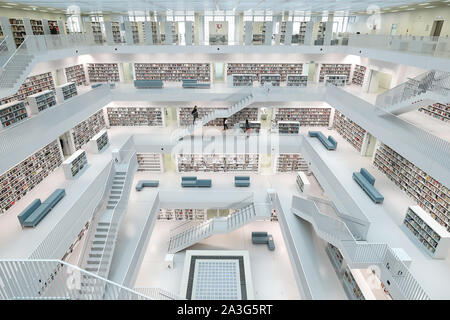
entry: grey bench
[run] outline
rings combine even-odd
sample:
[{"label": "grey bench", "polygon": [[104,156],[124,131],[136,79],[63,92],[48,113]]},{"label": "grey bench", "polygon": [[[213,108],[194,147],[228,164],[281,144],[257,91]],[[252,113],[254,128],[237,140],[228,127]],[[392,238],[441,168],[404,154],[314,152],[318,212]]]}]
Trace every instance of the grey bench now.
[{"label": "grey bench", "polygon": [[268,240],[268,233],[266,232],[252,232],[252,243],[255,244],[267,244]]},{"label": "grey bench", "polygon": [[250,177],[248,176],[235,176],[235,187],[249,187],[250,185]]},{"label": "grey bench", "polygon": [[182,82],[182,87],[185,88],[210,88],[210,83],[199,83],[197,79],[183,79]]},{"label": "grey bench", "polygon": [[321,143],[329,150],[335,150],[337,147],[337,142],[332,136],[328,136],[328,138],[326,138],[324,134],[322,132],[318,131],[309,131],[308,134],[310,137],[314,137],[318,138]]},{"label": "grey bench", "polygon": [[158,187],[159,183],[159,181],[157,180],[140,180],[135,187],[137,191],[141,191],[144,187]]},{"label": "grey bench", "polygon": [[189,176],[187,177],[182,177],[181,186],[184,187],[211,187],[212,183],[211,179],[197,179],[197,177]]},{"label": "grey bench", "polygon": [[97,88],[103,85],[101,84],[103,83],[99,83],[95,84],[92,84],[91,87],[93,89]]},{"label": "grey bench", "polygon": [[41,203],[40,199],[34,200],[22,213],[18,215],[18,219],[22,227],[35,227],[56,205],[65,195],[65,189],[56,189],[45,201]]},{"label": "grey bench", "polygon": [[381,203],[384,201],[384,197],[374,188],[375,179],[365,168],[361,168],[359,172],[354,172],[352,176],[353,178],[366,193],[375,203]]},{"label": "grey bench", "polygon": [[134,86],[139,89],[150,89],[154,88],[158,89],[163,88],[163,81],[161,80],[134,80]]}]

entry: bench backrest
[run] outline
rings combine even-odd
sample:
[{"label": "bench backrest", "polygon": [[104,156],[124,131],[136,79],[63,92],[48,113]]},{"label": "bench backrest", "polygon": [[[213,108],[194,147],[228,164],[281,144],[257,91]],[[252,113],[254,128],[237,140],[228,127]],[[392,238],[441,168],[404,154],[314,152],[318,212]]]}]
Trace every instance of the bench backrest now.
[{"label": "bench backrest", "polygon": [[57,199],[65,195],[65,189],[57,189],[43,202],[46,204],[53,202]]},{"label": "bench backrest", "polygon": [[20,223],[23,224],[26,219],[41,205],[41,200],[39,199],[35,199],[30,205],[17,216]]},{"label": "bench backrest", "polygon": [[337,146],[337,142],[332,136],[328,136],[328,140],[335,146]]},{"label": "bench backrest", "polygon": [[365,168],[361,168],[360,171],[361,174],[370,184],[374,185],[375,179]]},{"label": "bench backrest", "polygon": [[309,131],[308,133],[310,137],[314,137],[318,136],[318,133],[320,132],[316,131]]},{"label": "bench backrest", "polygon": [[182,79],[182,82],[185,83],[195,83],[193,84],[197,83],[197,79]]},{"label": "bench backrest", "polygon": [[267,237],[267,232],[252,232],[252,238],[255,237]]},{"label": "bench backrest", "polygon": [[248,176],[235,176],[235,180],[237,181],[241,180],[239,181],[246,180],[250,180],[250,177]]},{"label": "bench backrest", "polygon": [[196,181],[197,179],[197,177],[191,176],[184,176],[186,177],[182,177],[182,181]]},{"label": "bench backrest", "polygon": [[163,85],[163,84],[162,80],[154,79],[156,80],[134,80],[134,83],[135,87],[159,87]]}]

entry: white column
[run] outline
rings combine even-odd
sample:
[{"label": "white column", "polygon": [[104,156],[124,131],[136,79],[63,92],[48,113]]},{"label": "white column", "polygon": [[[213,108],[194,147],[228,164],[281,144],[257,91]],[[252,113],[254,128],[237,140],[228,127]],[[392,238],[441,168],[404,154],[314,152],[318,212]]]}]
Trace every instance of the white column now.
[{"label": "white column", "polygon": [[313,45],[313,34],[314,22],[310,21],[309,20],[306,24],[305,36],[304,45]]},{"label": "white column", "polygon": [[291,21],[287,21],[286,24],[286,28],[285,39],[284,44],[287,45],[291,45],[292,40],[293,26],[293,22]]},{"label": "white column", "polygon": [[325,25],[326,26],[325,29],[324,41],[324,45],[328,46],[331,45],[332,29],[333,22],[331,21],[327,21]]},{"label": "white column", "polygon": [[52,34],[50,32],[49,23],[47,19],[42,19],[43,28],[45,36],[46,35]]},{"label": "white column", "polygon": [[170,45],[173,44],[172,24],[172,22],[168,21],[167,21],[165,23],[165,43],[166,45]]},{"label": "white column", "polygon": [[153,37],[152,22],[150,21],[145,21],[143,24],[144,38],[146,46],[147,45],[153,45]]},{"label": "white column", "polygon": [[245,21],[245,43],[243,44],[247,45],[251,45],[252,44],[253,34],[253,22],[251,21]]},{"label": "white column", "polygon": [[186,45],[192,45],[193,41],[192,40],[193,36],[192,31],[192,21],[186,21],[185,24],[185,37]]},{"label": "white column", "polygon": [[133,37],[132,33],[131,22],[127,19],[129,18],[124,16],[124,21],[125,39],[127,45],[132,45],[133,43]]},{"label": "white column", "polygon": [[110,21],[106,21],[104,22],[105,30],[106,41],[108,45],[114,45],[114,42],[112,30],[112,22]]},{"label": "white column", "polygon": [[264,44],[267,45],[271,45],[272,42],[273,28],[274,25],[272,21],[269,21],[265,22],[265,35]]}]

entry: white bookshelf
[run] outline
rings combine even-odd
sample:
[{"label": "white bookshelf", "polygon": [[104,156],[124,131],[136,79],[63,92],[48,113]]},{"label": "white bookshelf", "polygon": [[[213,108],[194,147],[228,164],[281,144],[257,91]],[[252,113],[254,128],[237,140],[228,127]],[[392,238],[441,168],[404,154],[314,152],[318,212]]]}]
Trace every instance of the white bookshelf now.
[{"label": "white bookshelf", "polygon": [[274,155],[275,160],[274,163],[274,172],[277,173],[289,172],[308,171],[309,169],[307,161],[300,154],[292,153],[285,153],[283,154],[278,154]]},{"label": "white bookshelf", "polygon": [[281,75],[279,74],[260,74],[259,77],[259,81],[261,86],[262,86],[266,83],[270,83],[273,86],[280,86],[281,82]]},{"label": "white bookshelf", "polygon": [[303,65],[298,63],[227,63],[227,77],[235,74],[242,75],[247,74],[254,75],[257,82],[261,74],[276,74],[281,76],[281,82],[285,82],[287,74],[295,74],[302,75],[303,69]]},{"label": "white bookshelf", "polygon": [[300,122],[296,121],[278,121],[278,133],[281,134],[299,134],[300,126]]},{"label": "white bookshelf", "polygon": [[75,82],[77,86],[86,85],[87,85],[87,83],[86,76],[83,64],[82,64],[72,66],[64,68],[67,82]]},{"label": "white bookshelf", "polygon": [[445,259],[448,255],[450,247],[450,233],[427,213],[418,205],[408,207],[403,223],[414,238],[433,258],[440,259]]},{"label": "white bookshelf", "polygon": [[256,77],[256,75],[250,74],[233,74],[232,77],[232,86],[235,87],[251,87],[253,86],[253,82]]},{"label": "white bookshelf", "polygon": [[363,86],[366,72],[366,67],[364,66],[359,65],[355,65],[354,71],[353,72],[352,83],[359,86]]},{"label": "white bookshelf", "polygon": [[117,63],[88,63],[88,68],[89,82],[119,82],[120,80],[119,72],[119,68]]},{"label": "white bookshelf", "polygon": [[207,218],[207,209],[167,209],[161,208],[158,215],[157,220],[184,220],[201,221],[205,221]]},{"label": "white bookshelf", "polygon": [[[259,134],[260,131],[262,126],[260,121],[250,121],[249,119],[250,133],[254,133]],[[238,124],[240,130],[244,131],[245,127],[245,121],[240,121]]]},{"label": "white bookshelf", "polygon": [[334,118],[333,125],[337,132],[343,137],[356,149],[361,153],[362,144],[364,140],[365,134],[366,136],[366,131],[357,124],[347,117],[338,111],[336,109]]},{"label": "white bookshelf", "polygon": [[164,112],[163,108],[137,107],[139,106],[134,107],[131,106],[127,107],[106,107],[110,127],[111,126],[151,126],[164,127]]},{"label": "white bookshelf", "polygon": [[176,82],[181,81],[184,79],[195,79],[199,82],[210,82],[210,63],[135,63],[134,66],[136,80],[160,80],[170,82]]},{"label": "white bookshelf", "polygon": [[76,151],[62,163],[62,166],[64,174],[66,179],[73,179],[79,174],[87,167],[87,161],[86,152],[83,150],[80,150]]},{"label": "white bookshelf", "polygon": [[308,196],[311,185],[309,180],[304,172],[298,170],[296,180],[297,186],[302,193]]},{"label": "white bookshelf", "polygon": [[350,80],[351,64],[321,64],[321,67],[319,75],[319,82],[324,82],[326,74],[327,75],[344,75],[347,77],[346,80]]},{"label": "white bookshelf", "polygon": [[153,172],[164,172],[163,165],[163,154],[159,153],[137,153],[138,169],[138,171]]},{"label": "white bookshelf", "polygon": [[259,172],[260,165],[259,160],[260,159],[259,154],[177,154],[176,161],[177,172]]},{"label": "white bookshelf", "polygon": [[99,153],[108,147],[109,143],[109,139],[107,131],[104,129],[98,133],[91,138],[88,143],[87,150],[92,153]]},{"label": "white bookshelf", "polygon": [[103,110],[100,110],[94,114],[74,127],[71,131],[72,131],[73,138],[76,150],[80,149],[83,145],[89,142],[89,140],[102,130],[102,129],[106,127],[106,124],[103,113]]},{"label": "white bookshelf", "polygon": [[445,104],[439,103],[434,103],[434,104],[420,108],[419,110],[427,115],[442,121],[446,122],[450,122],[450,103]]},{"label": "white bookshelf", "polygon": [[0,120],[3,128],[6,128],[16,124],[22,121],[28,117],[27,109],[23,101],[14,101],[0,106]]},{"label": "white bookshelf", "polygon": [[288,74],[286,78],[286,86],[291,87],[307,87],[308,77],[307,75],[289,74]]},{"label": "white bookshelf", "polygon": [[341,278],[343,265],[344,265],[344,259],[341,253],[338,248],[329,243],[327,243],[326,250],[326,252],[331,261],[332,265],[339,277],[340,278]]},{"label": "white bookshelf", "polygon": [[395,151],[386,145],[381,144],[376,151],[373,163],[375,167],[381,171],[403,191],[412,198],[434,219],[450,232],[450,193],[448,188],[444,185],[410,162]]},{"label": "white bookshelf", "polygon": [[27,97],[28,107],[29,105],[30,114],[38,114],[38,113],[56,105],[56,98],[53,91],[51,90],[45,90],[45,91],[31,95]]},{"label": "white bookshelf", "polygon": [[328,126],[330,121],[331,108],[306,107],[296,108],[277,108],[275,112],[274,120],[273,120],[276,125],[282,121],[295,121],[300,123],[300,126]]},{"label": "white bookshelf", "polygon": [[324,78],[325,85],[330,84],[341,87],[346,85],[347,81],[347,76],[345,75],[325,75]]},{"label": "white bookshelf", "polygon": [[355,278],[353,271],[348,267],[345,268],[342,279],[344,289],[351,300],[366,300],[364,295]]},{"label": "white bookshelf", "polygon": [[77,89],[75,82],[69,82],[67,83],[56,87],[56,95],[57,99],[60,103],[78,94]]}]

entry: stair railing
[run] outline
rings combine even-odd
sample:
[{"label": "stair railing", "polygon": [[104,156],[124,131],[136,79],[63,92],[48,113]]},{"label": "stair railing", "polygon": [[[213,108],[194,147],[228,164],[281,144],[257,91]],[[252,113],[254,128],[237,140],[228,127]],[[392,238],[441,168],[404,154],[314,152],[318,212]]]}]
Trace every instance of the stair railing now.
[{"label": "stair railing", "polygon": [[18,67],[24,64],[20,62],[20,58],[27,58],[21,61],[26,61],[27,59],[31,60],[32,54],[27,47],[29,42],[29,36],[25,36],[24,40],[9,57],[1,67],[0,82],[0,87],[11,87],[9,83],[7,83],[8,76],[10,76],[6,69],[10,66]]}]

